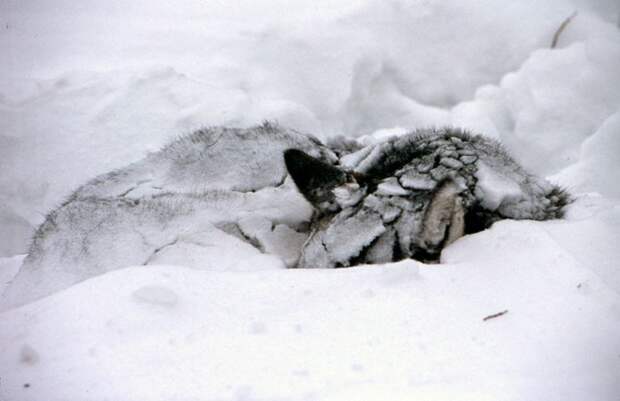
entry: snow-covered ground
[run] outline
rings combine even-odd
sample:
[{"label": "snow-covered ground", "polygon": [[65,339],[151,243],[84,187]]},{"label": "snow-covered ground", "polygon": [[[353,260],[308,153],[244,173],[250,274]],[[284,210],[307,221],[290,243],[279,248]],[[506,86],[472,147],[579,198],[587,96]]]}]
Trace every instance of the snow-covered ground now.
[{"label": "snow-covered ground", "polygon": [[[441,265],[426,265],[413,261],[341,270],[285,270],[275,257],[238,260],[245,268],[204,270],[175,265],[130,266],[86,281],[41,300],[0,314],[0,400],[487,400],[615,400],[620,398],[620,51],[620,5],[616,0],[482,1],[433,0],[427,1],[217,1],[4,1],[0,2],[0,282],[5,285],[17,271],[30,236],[45,214],[85,180],[139,159],[179,135],[204,125],[250,126],[267,119],[326,138],[341,134],[364,137],[366,141],[411,128],[432,125],[458,125],[499,139],[525,167],[569,188],[577,198],[564,220],[543,222],[503,221],[487,231],[460,239],[444,251]],[[577,11],[552,50],[550,44],[562,21]]]}]

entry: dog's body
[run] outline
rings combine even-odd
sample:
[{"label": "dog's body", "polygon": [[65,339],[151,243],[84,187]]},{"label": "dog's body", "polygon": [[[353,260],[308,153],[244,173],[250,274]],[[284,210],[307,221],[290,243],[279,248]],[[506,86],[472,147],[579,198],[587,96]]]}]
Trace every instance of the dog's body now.
[{"label": "dog's body", "polygon": [[[270,123],[244,130],[217,128],[202,130],[176,141],[139,162],[96,178],[79,188],[58,208],[50,213],[36,232],[28,254],[18,274],[3,296],[3,306],[14,305],[38,298],[87,278],[126,266],[155,263],[184,263],[192,266],[192,252],[235,253],[252,246],[261,252],[278,255],[288,267],[338,267],[363,263],[386,262],[408,257],[426,260],[437,258],[442,247],[465,233],[478,231],[503,218],[540,220],[559,217],[568,197],[563,191],[525,172],[492,141],[453,130],[417,132],[371,146],[325,146],[314,138]],[[499,192],[492,189],[495,184],[503,186]],[[287,169],[298,188],[288,178]]]}]

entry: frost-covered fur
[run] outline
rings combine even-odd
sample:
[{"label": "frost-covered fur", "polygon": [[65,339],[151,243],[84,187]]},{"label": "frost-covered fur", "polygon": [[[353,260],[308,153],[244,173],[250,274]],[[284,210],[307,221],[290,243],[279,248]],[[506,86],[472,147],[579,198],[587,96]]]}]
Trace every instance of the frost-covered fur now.
[{"label": "frost-covered fur", "polygon": [[[353,140],[345,140],[326,146],[314,138],[273,124],[266,123],[250,129],[208,128],[181,138],[139,162],[98,177],[79,188],[59,207],[50,213],[36,232],[28,254],[18,274],[3,295],[3,307],[20,304],[46,295],[98,274],[130,265],[169,263],[212,269],[254,269],[262,264],[251,255],[277,255],[287,267],[337,267],[365,263],[387,262],[409,257],[425,260],[435,260],[444,246],[466,233],[478,231],[503,218],[539,220],[560,217],[568,196],[558,188],[525,172],[494,141],[455,130],[419,131],[364,148]],[[240,266],[229,261],[237,258],[251,261]]]},{"label": "frost-covered fur", "polygon": [[159,151],[149,155],[139,162],[97,177],[79,188],[56,209],[49,213],[34,235],[28,254],[17,275],[2,296],[2,307],[20,304],[46,295],[98,274],[128,266],[158,263],[178,264],[213,270],[256,269],[263,265],[272,265],[257,257],[263,253],[277,255],[289,268],[297,261],[301,247],[307,236],[307,225],[313,210],[299,193],[288,176],[282,158],[283,152],[289,148],[299,148],[326,162],[336,163],[337,156],[313,137],[269,123],[247,129],[215,128],[203,129],[178,139]]},{"label": "frost-covered fur", "polygon": [[300,190],[320,213],[313,222],[313,231],[303,250],[298,267],[336,267],[364,263],[380,263],[406,258],[425,260],[436,260],[443,247],[464,234],[480,231],[500,219],[527,219],[542,220],[562,217],[563,208],[569,201],[568,193],[542,179],[528,173],[509,156],[497,142],[481,136],[474,136],[456,129],[418,131],[377,144],[371,145],[342,156],[338,166],[327,165],[299,151],[288,151],[285,157],[290,171]]}]

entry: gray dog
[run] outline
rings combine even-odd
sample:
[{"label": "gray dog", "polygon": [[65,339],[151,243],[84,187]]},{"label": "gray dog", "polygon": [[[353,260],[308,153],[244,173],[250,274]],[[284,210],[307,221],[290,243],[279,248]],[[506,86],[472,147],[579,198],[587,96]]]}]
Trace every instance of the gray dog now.
[{"label": "gray dog", "polygon": [[266,123],[249,129],[208,128],[181,138],[139,162],[98,177],[79,188],[63,203],[49,214],[35,233],[29,252],[17,275],[3,295],[3,307],[17,305],[46,295],[93,276],[127,266],[170,261],[192,265],[187,247],[209,253],[235,253],[244,246],[277,256],[289,267],[319,268],[342,267],[365,263],[382,263],[408,258],[429,261],[437,260],[443,247],[465,234],[481,231],[502,218],[543,220],[561,217],[569,198],[566,192],[542,179],[527,173],[492,140],[453,129],[422,130],[365,147],[352,140],[343,140],[325,145],[315,138],[274,124]]}]

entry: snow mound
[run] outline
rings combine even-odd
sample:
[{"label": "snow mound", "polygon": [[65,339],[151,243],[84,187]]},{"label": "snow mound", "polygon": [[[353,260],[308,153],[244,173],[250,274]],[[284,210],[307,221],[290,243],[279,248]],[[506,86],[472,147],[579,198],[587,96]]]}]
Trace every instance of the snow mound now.
[{"label": "snow mound", "polygon": [[520,162],[538,174],[552,174],[578,161],[580,144],[600,127],[606,119],[620,109],[620,82],[612,77],[620,68],[620,32],[614,27],[605,27],[604,32],[560,49],[536,50],[516,72],[505,75],[498,86],[487,85],[479,88],[473,101],[461,103],[453,109],[452,120],[454,125],[470,127],[491,136],[499,138]]},{"label": "snow mound", "polygon": [[172,308],[178,303],[178,295],[173,291],[166,287],[155,285],[147,285],[136,290],[132,293],[132,297],[138,302],[142,302],[154,305]]},{"label": "snow mound", "polygon": [[[620,358],[611,350],[619,348],[620,292],[613,290],[546,231],[565,222],[538,223],[505,221],[487,231],[460,239],[447,249],[442,265],[430,266],[411,261],[379,266],[323,271],[302,269],[245,273],[199,271],[178,266],[134,267],[105,274],[25,307],[3,313],[0,322],[0,373],[3,378],[3,393],[9,400],[120,399],[163,400],[240,398],[303,400],[313,393],[316,400],[381,399],[381,394],[395,394],[396,398],[520,400],[525,399],[610,400],[619,392],[616,373],[620,368]],[[72,371],[72,375],[49,375],[48,371]]]},{"label": "snow mound", "polygon": [[596,132],[585,140],[581,146],[579,162],[565,169],[553,178],[568,187],[577,188],[582,191],[587,192],[593,191],[612,198],[620,198],[620,153],[620,110],[609,117]]}]

